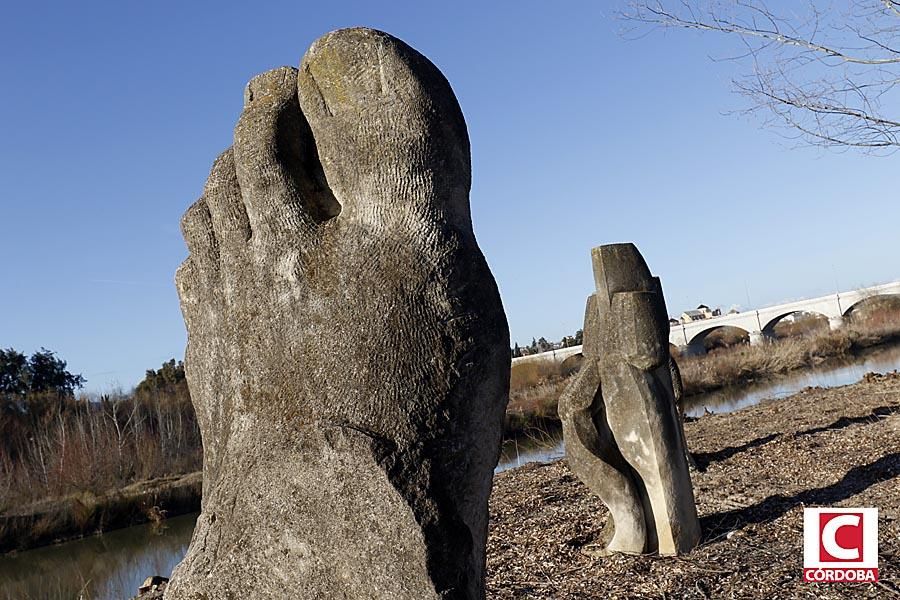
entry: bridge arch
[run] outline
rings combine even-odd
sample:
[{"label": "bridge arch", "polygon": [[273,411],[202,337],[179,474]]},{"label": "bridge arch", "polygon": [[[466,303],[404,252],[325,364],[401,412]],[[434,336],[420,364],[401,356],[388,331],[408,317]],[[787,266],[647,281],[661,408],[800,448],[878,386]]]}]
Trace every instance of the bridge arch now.
[{"label": "bridge arch", "polygon": [[852,317],[853,312],[862,306],[869,303],[881,301],[884,302],[895,302],[900,305],[900,294],[896,293],[887,293],[883,294],[875,294],[861,298],[855,302],[843,311],[843,317]]},{"label": "bridge arch", "polygon": [[579,371],[583,363],[584,358],[582,353],[578,353],[570,356],[563,360],[559,367],[560,373],[564,378]]},{"label": "bridge arch", "polygon": [[762,333],[767,337],[776,337],[775,328],[782,320],[791,315],[800,314],[816,315],[823,318],[825,323],[827,323],[830,317],[822,312],[814,310],[792,310],[779,315],[769,320],[762,328]]},{"label": "bridge arch", "polygon": [[741,331],[750,336],[750,331],[744,327],[730,324],[718,324],[711,326],[696,333],[688,342],[687,348],[691,354],[705,352],[706,348],[705,344],[708,337],[714,332],[726,329],[733,329]]}]

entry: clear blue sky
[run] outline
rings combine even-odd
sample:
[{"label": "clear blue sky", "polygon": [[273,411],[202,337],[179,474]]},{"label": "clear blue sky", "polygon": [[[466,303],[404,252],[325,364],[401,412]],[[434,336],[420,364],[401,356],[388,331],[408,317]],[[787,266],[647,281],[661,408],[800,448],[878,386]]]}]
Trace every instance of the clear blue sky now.
[{"label": "clear blue sky", "polygon": [[0,143],[0,278],[0,345],[30,352],[44,346],[56,351],[88,379],[91,391],[134,386],[146,369],[183,354],[185,336],[172,274],[186,253],[178,228],[180,214],[199,194],[214,156],[228,146],[241,105],[243,84],[254,74],[283,64],[296,65],[313,39],[334,28],[362,25],[383,29],[409,42],[439,66],[453,85],[467,119],[473,148],[472,208],[476,233],[499,284],[514,340],[525,343],[535,336],[557,339],[581,327],[584,300],[592,286],[588,249],[602,243],[634,241],[663,282],[671,314],[699,304],[755,306],[900,278],[896,247],[900,208],[896,198],[896,159],[795,148],[754,121],[723,114],[743,104],[729,89],[737,65],[710,62],[709,55],[730,49],[727,40],[679,32],[629,42],[617,34],[623,26],[609,15],[613,2],[482,2],[328,2],[306,3],[146,2],[10,3],[5,6],[0,31],[2,81]]}]

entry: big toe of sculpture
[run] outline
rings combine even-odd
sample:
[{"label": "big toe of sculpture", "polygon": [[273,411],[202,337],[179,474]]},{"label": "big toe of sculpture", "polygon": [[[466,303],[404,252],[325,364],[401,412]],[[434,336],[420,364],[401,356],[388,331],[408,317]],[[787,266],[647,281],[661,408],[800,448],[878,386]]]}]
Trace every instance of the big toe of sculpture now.
[{"label": "big toe of sculpture", "polygon": [[470,156],[464,120],[448,82],[428,60],[397,39],[371,29],[335,31],[313,44],[298,69],[278,68],[249,82],[233,146],[216,160],[201,199],[186,212],[182,228],[191,253],[176,277],[188,334],[186,369],[205,444],[203,510],[187,555],[174,574],[166,598],[482,598],[488,494],[498,454],[508,382],[508,330],[496,286],[475,240],[469,214]]}]

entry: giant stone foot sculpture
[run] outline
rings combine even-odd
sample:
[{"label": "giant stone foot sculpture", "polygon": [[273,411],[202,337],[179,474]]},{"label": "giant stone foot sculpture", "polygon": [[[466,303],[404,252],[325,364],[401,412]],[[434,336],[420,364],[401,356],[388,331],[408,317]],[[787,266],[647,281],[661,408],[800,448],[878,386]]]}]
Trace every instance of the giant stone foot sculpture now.
[{"label": "giant stone foot sculpture", "polygon": [[176,569],[165,597],[171,600],[211,598],[424,598],[483,599],[487,502],[500,445],[509,378],[508,329],[496,285],[474,238],[469,211],[470,155],[465,122],[451,88],[437,68],[409,46],[385,33],[364,28],[336,31],[314,42],[298,69],[280,67],[250,81],[232,146],[216,160],[201,198],[185,214],[182,225],[190,254],[175,277],[188,332],[186,370],[205,445],[202,512],[186,557]]},{"label": "giant stone foot sculpture", "polygon": [[584,326],[583,367],[559,400],[567,457],[570,467],[611,510],[602,552],[682,554],[697,546],[700,530],[687,462],[681,421],[676,410],[668,347],[668,318],[659,279],[652,276],[639,251],[631,243],[596,247],[592,253],[597,292],[588,298]]}]

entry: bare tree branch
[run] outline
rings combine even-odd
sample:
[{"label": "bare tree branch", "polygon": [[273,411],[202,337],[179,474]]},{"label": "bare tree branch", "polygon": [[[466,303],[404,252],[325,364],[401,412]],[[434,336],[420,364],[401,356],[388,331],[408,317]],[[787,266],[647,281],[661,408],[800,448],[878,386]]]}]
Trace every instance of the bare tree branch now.
[{"label": "bare tree branch", "polygon": [[784,129],[789,137],[800,139],[814,145],[890,152],[900,148],[900,119],[884,113],[884,106],[896,105],[895,89],[900,79],[900,0],[845,0],[845,10],[839,11],[820,0],[807,0],[804,13],[795,11],[798,2],[778,2],[780,13],[769,8],[763,0],[635,0],[621,16],[643,29],[676,28],[718,33],[738,39],[741,45],[740,53],[727,58],[736,62],[750,62],[750,71],[734,79],[735,89],[751,101],[747,113],[765,113],[764,124]]}]

